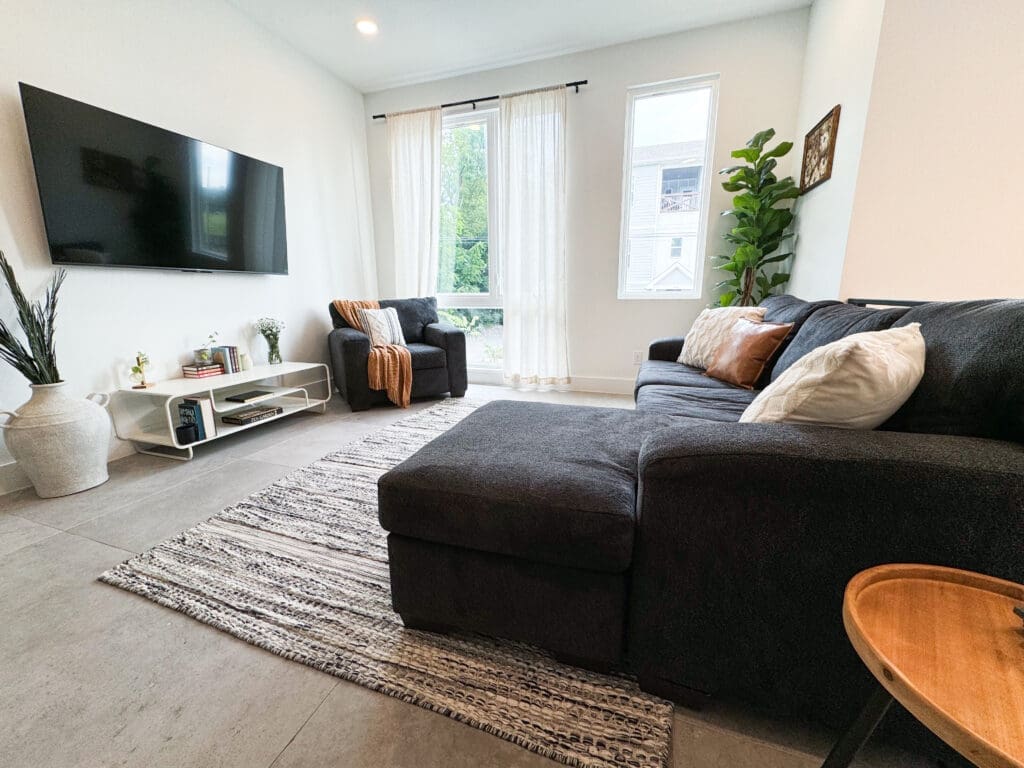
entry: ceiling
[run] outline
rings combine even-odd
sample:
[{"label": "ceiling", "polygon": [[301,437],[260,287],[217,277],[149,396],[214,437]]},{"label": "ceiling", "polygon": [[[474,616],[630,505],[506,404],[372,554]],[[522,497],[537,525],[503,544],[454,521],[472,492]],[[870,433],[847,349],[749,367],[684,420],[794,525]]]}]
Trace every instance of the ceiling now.
[{"label": "ceiling", "polygon": [[[812,0],[285,0],[230,0],[235,6],[361,91],[367,92],[467,73],[729,21],[810,5]],[[378,22],[381,32],[375,37],[364,37],[353,27],[356,19],[369,16]]]}]

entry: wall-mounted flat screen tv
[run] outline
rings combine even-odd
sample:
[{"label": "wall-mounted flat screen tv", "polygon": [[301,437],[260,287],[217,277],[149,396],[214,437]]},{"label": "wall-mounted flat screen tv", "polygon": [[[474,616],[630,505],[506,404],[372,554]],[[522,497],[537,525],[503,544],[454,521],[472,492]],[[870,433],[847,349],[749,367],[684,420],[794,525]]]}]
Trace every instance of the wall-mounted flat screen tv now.
[{"label": "wall-mounted flat screen tv", "polygon": [[283,168],[21,83],[21,95],[51,257],[55,264],[288,274]]}]

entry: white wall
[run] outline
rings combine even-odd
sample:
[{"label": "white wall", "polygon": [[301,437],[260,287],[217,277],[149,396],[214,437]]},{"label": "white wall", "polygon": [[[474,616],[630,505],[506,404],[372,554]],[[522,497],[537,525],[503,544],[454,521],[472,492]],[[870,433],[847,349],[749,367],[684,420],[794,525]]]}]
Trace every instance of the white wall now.
[{"label": "white wall", "polygon": [[[376,293],[362,95],[293,50],[221,0],[92,0],[88,2],[37,2],[0,0],[0,235],[0,247],[13,262],[24,288],[33,295],[49,277],[51,269],[17,86],[19,80],[265,160],[284,167],[290,275],[284,276],[193,274],[72,267],[62,294],[57,340],[58,364],[74,395],[124,386],[131,359],[139,348],[149,353],[155,378],[171,376],[212,329],[220,332],[222,341],[253,349],[255,359],[265,359],[265,345],[250,332],[253,319],[267,315],[286,320],[281,349],[286,359],[326,360],[327,303],[335,296]],[[0,409],[14,409],[29,397],[28,384],[8,366],[0,367]],[[0,316],[9,321],[13,313],[8,296],[2,295]],[[0,465],[10,459],[0,448]],[[116,454],[130,450],[119,444]]]},{"label": "white wall", "polygon": [[[372,114],[508,92],[578,79],[589,79],[590,84],[568,98],[568,203],[569,333],[571,373],[578,388],[630,392],[636,369],[632,365],[632,350],[645,350],[650,339],[685,332],[710,299],[710,288],[704,300],[617,300],[617,284],[626,87],[688,76],[721,73],[714,168],[730,165],[729,153],[761,128],[775,127],[780,137],[794,137],[808,12],[801,10],[620,45],[434,82],[368,94],[365,99],[375,231],[379,281],[383,295],[394,295],[392,227],[385,122],[369,120]],[[719,236],[725,229],[717,214],[730,203],[716,180],[712,189],[708,255],[720,251]],[[709,268],[704,271],[707,287],[724,277]]]},{"label": "white wall", "polygon": [[802,153],[804,135],[836,104],[842,105],[831,179],[800,198],[796,206],[798,236],[789,291],[795,295],[811,300],[838,297],[857,181],[885,0],[816,0],[810,13],[796,140],[795,155]]},{"label": "white wall", "polygon": [[908,299],[958,299],[1024,295],[1024,222],[1017,197],[1024,164],[1018,145],[1019,128],[1024,122],[1024,73],[1021,32],[1024,27],[1024,4],[1018,0],[987,0],[983,3],[960,0],[891,0],[885,8],[841,291],[842,296]]}]

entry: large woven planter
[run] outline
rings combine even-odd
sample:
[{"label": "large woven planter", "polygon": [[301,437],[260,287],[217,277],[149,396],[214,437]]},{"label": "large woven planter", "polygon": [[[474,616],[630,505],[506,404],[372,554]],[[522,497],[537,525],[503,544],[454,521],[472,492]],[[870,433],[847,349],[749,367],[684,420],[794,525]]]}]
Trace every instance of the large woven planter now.
[{"label": "large woven planter", "polygon": [[0,416],[5,415],[9,417],[6,423],[0,424],[8,450],[32,482],[38,495],[45,498],[69,495],[101,484],[108,479],[107,464],[110,434],[109,417],[104,407],[109,399],[105,394],[92,394],[82,399],[71,398],[64,392],[65,382],[31,386],[33,396],[15,412],[0,411]]}]

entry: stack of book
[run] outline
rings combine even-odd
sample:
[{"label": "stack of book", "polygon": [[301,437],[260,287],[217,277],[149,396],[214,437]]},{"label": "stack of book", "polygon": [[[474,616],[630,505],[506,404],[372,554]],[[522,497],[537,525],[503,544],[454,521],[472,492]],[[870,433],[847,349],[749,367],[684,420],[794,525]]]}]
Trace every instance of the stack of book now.
[{"label": "stack of book", "polygon": [[222,421],[227,424],[238,425],[246,425],[265,420],[281,414],[284,408],[276,406],[256,406],[256,407],[244,409],[221,417]]},{"label": "stack of book", "polygon": [[223,364],[224,372],[229,374],[241,372],[241,368],[239,363],[238,348],[235,346],[217,346],[211,348],[212,359],[216,363]]},{"label": "stack of book", "polygon": [[180,420],[182,425],[195,424],[198,430],[198,439],[203,440],[217,436],[217,431],[212,402],[207,396],[198,398],[185,398],[178,406]]},{"label": "stack of book", "polygon": [[192,363],[182,366],[182,371],[185,378],[202,378],[224,374],[225,370],[222,364],[215,362],[209,362],[207,363]]}]

